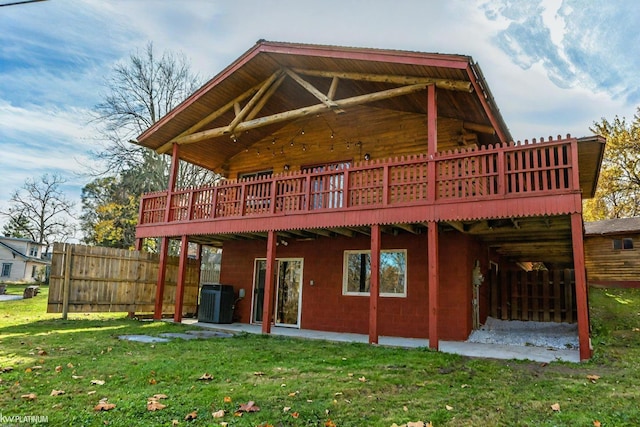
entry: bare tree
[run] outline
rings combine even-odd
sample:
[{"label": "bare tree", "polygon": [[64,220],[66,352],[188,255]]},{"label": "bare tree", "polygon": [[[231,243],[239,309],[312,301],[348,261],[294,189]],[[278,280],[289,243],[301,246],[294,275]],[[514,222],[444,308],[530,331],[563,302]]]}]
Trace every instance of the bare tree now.
[{"label": "bare tree", "polygon": [[[148,43],[144,50],[131,54],[128,61],[116,64],[110,76],[106,81],[107,93],[102,102],[95,106],[93,120],[106,143],[105,149],[95,154],[105,166],[104,172],[119,174],[135,170],[135,174],[129,173],[128,180],[134,190],[151,191],[164,190],[167,185],[171,158],[130,142],[133,140],[195,91],[201,84],[201,80],[197,74],[193,74],[185,55],[166,52],[160,57],[156,56],[152,43]],[[179,185],[199,185],[216,177],[210,172],[186,163],[181,163]]]},{"label": "bare tree", "polygon": [[75,230],[71,221],[71,212],[74,204],[65,197],[60,187],[66,182],[62,177],[56,174],[44,174],[37,180],[27,179],[22,188],[14,192],[11,196],[8,209],[0,212],[4,216],[8,217],[11,224],[20,224],[20,231],[22,235],[46,246],[48,252],[49,248],[54,241],[63,241],[73,236]]}]

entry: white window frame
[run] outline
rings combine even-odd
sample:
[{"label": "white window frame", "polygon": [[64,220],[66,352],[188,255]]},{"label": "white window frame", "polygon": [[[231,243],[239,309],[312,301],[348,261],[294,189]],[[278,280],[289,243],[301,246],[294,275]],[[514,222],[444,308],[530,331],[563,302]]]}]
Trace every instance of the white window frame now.
[{"label": "white window frame", "polygon": [[[12,263],[2,263],[0,273],[0,277],[11,277],[11,275]],[[7,272],[5,275],[5,268]]]},{"label": "white window frame", "polygon": [[[343,256],[343,279],[342,294],[345,296],[370,296],[370,291],[365,292],[348,291],[348,259],[350,254],[366,254],[371,255],[371,250],[345,250]],[[403,298],[407,298],[408,276],[408,264],[407,249],[383,249],[380,253],[400,252],[404,254],[405,265],[404,278],[404,292],[400,293],[379,293],[380,297]]]}]

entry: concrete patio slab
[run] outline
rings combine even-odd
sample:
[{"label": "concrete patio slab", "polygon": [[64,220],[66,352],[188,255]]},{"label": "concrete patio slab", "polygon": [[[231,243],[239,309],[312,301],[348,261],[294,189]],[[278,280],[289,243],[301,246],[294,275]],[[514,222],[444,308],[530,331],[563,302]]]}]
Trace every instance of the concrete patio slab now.
[{"label": "concrete patio slab", "polygon": [[[458,341],[439,341],[439,351],[446,353],[456,354],[471,357],[510,360],[529,360],[544,363],[557,361],[580,363],[579,349],[571,349],[561,350],[543,347],[512,345],[477,343]],[[348,333],[339,333],[273,326],[271,330],[271,335],[310,339],[315,339],[339,342],[347,342],[368,343],[368,335]],[[208,329],[230,333],[243,333],[261,334],[261,326],[237,323],[227,324],[218,324],[199,322],[195,319],[184,319],[182,323]],[[394,337],[380,336],[378,345],[409,348],[429,347],[429,340],[425,339]]]},{"label": "concrete patio slab", "polygon": [[160,343],[169,342],[170,340],[165,338],[149,336],[147,335],[122,335],[117,337],[118,339],[145,343]]}]

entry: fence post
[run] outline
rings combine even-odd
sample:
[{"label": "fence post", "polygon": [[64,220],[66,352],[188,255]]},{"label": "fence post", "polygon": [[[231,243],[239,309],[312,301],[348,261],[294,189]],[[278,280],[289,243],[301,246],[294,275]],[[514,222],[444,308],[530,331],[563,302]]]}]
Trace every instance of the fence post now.
[{"label": "fence post", "polygon": [[67,321],[68,314],[70,294],[70,282],[71,268],[72,248],[71,244],[67,243],[65,250],[64,276],[63,289],[63,300],[62,319]]}]

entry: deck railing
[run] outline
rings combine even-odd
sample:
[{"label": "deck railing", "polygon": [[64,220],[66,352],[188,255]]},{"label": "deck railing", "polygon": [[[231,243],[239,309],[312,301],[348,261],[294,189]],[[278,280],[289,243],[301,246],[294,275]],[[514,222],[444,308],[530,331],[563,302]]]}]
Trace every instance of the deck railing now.
[{"label": "deck railing", "polygon": [[527,197],[532,195],[573,191],[579,189],[574,167],[578,141],[572,138],[556,140],[517,143],[441,152],[431,158],[425,154],[381,160],[356,163],[352,167],[325,171],[301,171],[266,177],[253,178],[236,181],[225,181],[213,186],[154,193],[143,195],[140,216],[140,225],[184,221],[191,221],[347,209],[368,209],[420,204],[448,203],[464,200],[489,200],[493,198]]}]

